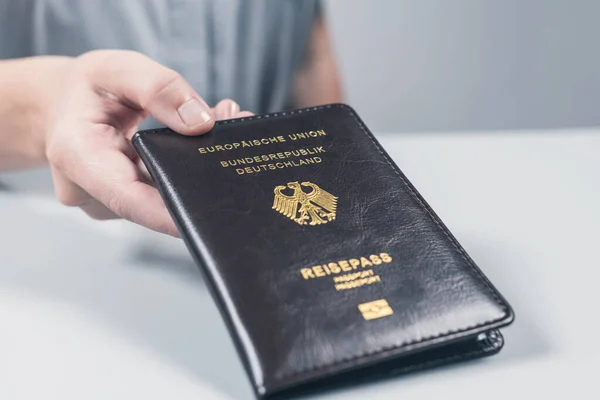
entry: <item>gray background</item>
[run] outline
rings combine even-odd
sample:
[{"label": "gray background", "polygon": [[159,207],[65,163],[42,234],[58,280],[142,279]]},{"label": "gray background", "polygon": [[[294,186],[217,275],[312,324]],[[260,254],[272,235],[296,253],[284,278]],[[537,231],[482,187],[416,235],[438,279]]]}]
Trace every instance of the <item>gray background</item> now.
[{"label": "gray background", "polygon": [[325,4],[329,16],[346,91],[347,102],[356,108],[369,126],[376,131],[417,131],[550,128],[600,125],[600,53],[598,43],[600,36],[600,1],[590,0],[327,0]]}]

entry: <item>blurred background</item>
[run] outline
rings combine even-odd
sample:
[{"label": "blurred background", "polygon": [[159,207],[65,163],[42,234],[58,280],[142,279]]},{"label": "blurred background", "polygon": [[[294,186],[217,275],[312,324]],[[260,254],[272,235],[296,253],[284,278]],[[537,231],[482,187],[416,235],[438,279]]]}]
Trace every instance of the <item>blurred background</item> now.
[{"label": "blurred background", "polygon": [[[374,132],[399,132],[536,129],[594,126],[600,123],[600,54],[598,50],[600,2],[595,0],[322,0],[328,33],[331,37],[346,101],[352,105]],[[36,54],[65,54],[75,56],[95,48],[123,48],[141,51],[159,62],[177,69],[204,95],[210,95],[211,78],[205,70],[215,68],[222,73],[221,94],[233,96],[237,87],[248,83],[234,79],[241,73],[256,77],[253,67],[234,67],[231,60],[238,65],[260,59],[255,69],[266,69],[263,65],[281,63],[271,71],[275,76],[288,68],[303,40],[315,0],[221,0],[133,0],[129,1],[29,0],[0,0],[0,34],[5,36],[0,57],[21,57]],[[256,99],[261,95],[245,88],[237,92],[240,101],[253,112],[261,112],[255,101],[244,101],[244,96]],[[235,56],[225,54],[210,65],[220,47],[241,52]],[[275,94],[259,100],[272,102],[271,110],[281,109]],[[258,55],[252,60],[238,48],[240,44]],[[205,44],[205,37],[212,29],[213,44]],[[227,70],[236,68],[238,75],[228,75]],[[258,31],[258,39],[246,39]],[[286,81],[280,78],[275,85]]]},{"label": "blurred background", "polygon": [[[321,0],[340,76],[345,102],[355,108],[372,131],[379,133],[403,133],[548,129],[600,126],[600,54],[598,50],[600,2],[593,0],[418,0]],[[96,45],[110,47],[111,43],[126,48],[139,48],[158,61],[165,62],[181,57],[188,65],[204,65],[192,59],[191,49],[177,48],[177,42],[163,45],[168,53],[159,48],[152,52],[153,31],[148,31],[148,26],[161,22],[159,16],[170,14],[159,7],[165,2],[152,0],[145,3],[157,15],[136,15],[135,2],[87,2],[60,0],[45,2],[26,0],[0,0],[0,10],[8,24],[3,31],[32,46],[17,48],[17,41],[4,41],[15,45],[8,55],[25,56],[35,53],[80,54]],[[35,191],[52,191],[47,171],[26,171],[3,178],[12,185],[14,181]],[[122,32],[93,27],[85,28],[86,23],[99,23],[114,14],[124,17],[122,22],[112,20],[111,24],[125,27]],[[87,44],[72,32],[86,32],[92,42]],[[30,28],[19,24],[10,25],[10,21],[31,21]],[[247,4],[269,7],[269,3],[261,0]],[[221,11],[237,1],[221,3]],[[136,30],[125,28],[137,20]],[[198,0],[198,5],[212,3]],[[195,73],[186,78],[194,79]]]},{"label": "blurred background", "polygon": [[598,50],[600,2],[593,0],[418,0],[326,0],[325,2],[347,98],[373,130],[378,132],[518,129],[575,127],[600,124],[600,54]]}]

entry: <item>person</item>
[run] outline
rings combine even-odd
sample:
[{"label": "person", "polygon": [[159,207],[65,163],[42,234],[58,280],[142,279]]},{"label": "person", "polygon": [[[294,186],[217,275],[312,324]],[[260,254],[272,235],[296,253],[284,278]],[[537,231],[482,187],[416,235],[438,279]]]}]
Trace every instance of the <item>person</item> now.
[{"label": "person", "polygon": [[153,123],[165,125],[183,135],[197,135],[209,132],[216,120],[248,116],[255,112],[265,112],[342,101],[340,81],[325,20],[317,0],[260,0],[190,1],[160,0],[146,1],[0,0],[0,171],[49,165],[56,197],[62,204],[80,208],[94,219],[124,218],[158,232],[178,236],[176,228],[157,190],[152,184],[129,139],[136,131]]}]

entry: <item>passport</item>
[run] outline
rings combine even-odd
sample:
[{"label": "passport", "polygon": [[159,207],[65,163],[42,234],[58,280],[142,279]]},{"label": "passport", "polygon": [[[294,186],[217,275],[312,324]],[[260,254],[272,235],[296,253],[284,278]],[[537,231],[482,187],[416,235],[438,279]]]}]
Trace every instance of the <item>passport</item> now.
[{"label": "passport", "polygon": [[131,141],[159,190],[186,245],[203,274],[258,398],[283,398],[355,384],[498,353],[505,343],[499,329],[513,323],[514,311],[384,149],[352,108],[341,103],[322,106],[218,122],[208,134],[194,137],[184,136],[165,128],[137,132]]}]

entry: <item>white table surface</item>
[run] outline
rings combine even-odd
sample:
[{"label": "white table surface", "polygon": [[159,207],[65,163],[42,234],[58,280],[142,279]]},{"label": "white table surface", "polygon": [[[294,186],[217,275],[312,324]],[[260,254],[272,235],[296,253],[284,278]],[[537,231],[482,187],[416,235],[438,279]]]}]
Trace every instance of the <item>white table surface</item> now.
[{"label": "white table surface", "polygon": [[[155,234],[128,223],[91,221],[76,209],[65,208],[54,201],[45,171],[0,175],[0,308],[0,399],[180,399],[252,399],[250,387],[220,317],[193,262],[180,241]],[[600,359],[597,335],[600,331],[600,129],[583,130],[379,135],[379,140],[495,285],[515,308],[516,322],[504,331],[506,344],[499,356],[328,393],[322,398],[343,399],[472,399],[543,398],[551,393],[576,399],[599,399],[600,393],[597,383]]]}]

